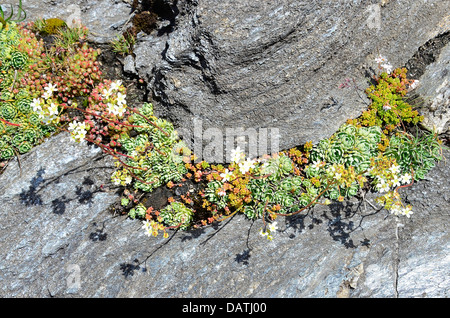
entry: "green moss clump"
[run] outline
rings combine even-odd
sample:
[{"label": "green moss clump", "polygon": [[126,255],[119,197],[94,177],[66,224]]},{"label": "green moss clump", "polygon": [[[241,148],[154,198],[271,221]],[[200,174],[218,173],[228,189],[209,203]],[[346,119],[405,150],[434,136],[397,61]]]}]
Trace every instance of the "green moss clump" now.
[{"label": "green moss clump", "polygon": [[62,20],[58,18],[51,18],[45,20],[45,25],[41,32],[42,33],[46,35],[52,35],[57,33],[58,29],[65,27],[66,25],[65,21]]}]

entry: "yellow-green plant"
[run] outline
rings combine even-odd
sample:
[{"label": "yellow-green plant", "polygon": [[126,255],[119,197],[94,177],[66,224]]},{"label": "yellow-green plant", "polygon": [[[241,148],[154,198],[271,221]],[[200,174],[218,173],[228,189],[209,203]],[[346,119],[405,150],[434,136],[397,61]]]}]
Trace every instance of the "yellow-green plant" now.
[{"label": "yellow-green plant", "polygon": [[404,98],[409,88],[414,81],[407,79],[405,68],[397,68],[392,73],[382,72],[380,77],[375,78],[377,84],[372,85],[364,91],[371,100],[371,103],[367,110],[365,110],[359,118],[348,120],[348,123],[365,126],[377,126],[382,128],[387,133],[392,131],[397,128],[403,129],[402,125],[406,123],[416,124],[424,119],[419,115],[417,110],[414,110],[412,106],[405,101]]}]

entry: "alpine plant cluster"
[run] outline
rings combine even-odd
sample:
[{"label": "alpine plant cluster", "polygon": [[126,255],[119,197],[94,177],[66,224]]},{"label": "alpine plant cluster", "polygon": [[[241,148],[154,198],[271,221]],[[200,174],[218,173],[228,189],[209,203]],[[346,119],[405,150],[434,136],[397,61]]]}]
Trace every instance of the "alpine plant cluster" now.
[{"label": "alpine plant cluster", "polygon": [[[89,46],[85,40],[88,30],[84,27],[69,29],[62,20],[52,19],[26,23],[18,23],[2,18],[0,22],[0,156],[2,168],[15,157],[26,153],[53,133],[61,131],[69,132],[74,142],[88,142],[96,145],[115,159],[116,168],[111,177],[111,183],[124,189],[121,204],[125,212],[132,218],[142,219],[145,234],[156,236],[161,232],[168,238],[168,229],[187,230],[222,221],[238,213],[242,213],[251,220],[260,219],[264,222],[259,234],[272,241],[278,229],[276,217],[296,215],[317,204],[330,204],[333,200],[342,201],[369,189],[378,193],[377,203],[396,216],[410,217],[414,212],[412,207],[403,203],[400,190],[423,178],[442,158],[440,141],[434,133],[424,132],[414,134],[410,132],[423,118],[405,99],[406,94],[420,83],[406,78],[406,69],[395,69],[384,56],[378,56],[374,61],[378,66],[378,73],[373,76],[374,83],[365,90],[372,103],[358,118],[348,120],[336,133],[314,145],[310,143],[257,158],[246,157],[244,149],[237,148],[231,153],[232,161],[227,165],[196,162],[196,157],[179,137],[171,123],[154,115],[152,104],[134,105],[127,104],[127,90],[122,81],[104,78],[97,58],[101,52]],[[158,211],[148,202],[138,199],[162,186],[173,190],[188,182],[195,185],[194,190],[169,198],[168,204]],[[53,35],[53,43],[45,44],[43,35]],[[349,87],[348,81],[341,88]]]}]

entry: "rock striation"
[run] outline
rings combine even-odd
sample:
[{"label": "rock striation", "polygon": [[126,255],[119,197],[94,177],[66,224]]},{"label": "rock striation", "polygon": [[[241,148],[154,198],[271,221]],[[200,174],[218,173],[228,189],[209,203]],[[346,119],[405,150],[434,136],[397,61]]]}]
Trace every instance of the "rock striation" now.
[{"label": "rock striation", "polygon": [[252,1],[231,1],[221,2],[205,0],[201,1],[180,1],[170,29],[156,30],[149,35],[141,34],[135,49],[136,71],[146,80],[154,99],[160,103],[160,113],[172,120],[185,132],[192,132],[200,122],[204,129],[215,128],[226,134],[226,128],[260,129],[265,128],[277,128],[280,136],[278,148],[285,149],[310,141],[316,142],[333,134],[346,119],[356,117],[367,108],[367,99],[355,89],[339,89],[340,84],[351,78],[361,90],[366,87],[377,67],[373,59],[380,53],[395,67],[403,67],[429,39],[438,38],[450,30],[450,23],[447,13],[448,1],[381,1],[332,1],[324,0],[308,1],[286,0],[259,3]]}]

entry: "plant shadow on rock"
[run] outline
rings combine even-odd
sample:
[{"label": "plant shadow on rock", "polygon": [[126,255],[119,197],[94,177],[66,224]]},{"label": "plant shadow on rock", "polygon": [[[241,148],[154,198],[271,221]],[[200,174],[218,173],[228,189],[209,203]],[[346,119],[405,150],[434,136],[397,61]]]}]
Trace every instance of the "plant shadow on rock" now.
[{"label": "plant shadow on rock", "polygon": [[343,202],[335,202],[329,205],[332,218],[325,213],[322,215],[328,220],[327,225],[327,230],[334,241],[338,241],[343,244],[347,248],[355,248],[357,247],[354,243],[350,235],[355,229],[355,224],[352,218],[359,208],[359,205],[355,210],[354,204],[348,201],[345,205]]},{"label": "plant shadow on rock", "polygon": [[70,199],[66,199],[66,196],[64,195],[60,198],[52,200],[51,205],[52,203],[52,211],[54,214],[63,215],[66,209],[66,204],[70,202],[71,201]]},{"label": "plant shadow on rock", "polygon": [[236,254],[235,261],[238,263],[242,263],[242,265],[249,265],[249,260],[251,256],[251,250],[250,248],[246,248],[242,253]]},{"label": "plant shadow on rock", "polygon": [[[328,206],[328,210],[324,210],[320,216],[315,216],[313,213],[315,208],[311,208],[306,214],[292,216],[286,219],[287,224],[287,228],[293,228],[294,232],[301,233],[307,229],[312,229],[316,226],[320,226],[323,224],[333,240],[339,242],[347,248],[356,248],[359,246],[370,246],[370,240],[366,238],[358,243],[355,243],[352,237],[352,233],[361,227],[364,217],[380,212],[378,211],[363,216],[361,206],[363,204],[362,200],[357,203],[346,201],[343,202],[333,202]],[[289,239],[293,239],[297,236],[293,233],[289,234]],[[306,224],[307,219],[311,220],[310,224]]]},{"label": "plant shadow on rock", "polygon": [[[48,179],[44,179],[45,169],[41,168],[31,180],[28,190],[24,190],[19,194],[20,202],[26,206],[43,206],[44,204],[42,196],[38,193],[53,183],[58,184],[63,177],[76,172],[81,167],[77,167],[59,176]],[[86,176],[80,186],[75,186],[75,197],[71,198],[67,198],[66,194],[62,195],[62,196],[51,201],[51,206],[53,214],[61,215],[65,213],[67,204],[76,199],[80,204],[88,204],[93,202],[92,199],[97,192],[102,192],[101,187],[96,187],[94,181],[88,176]],[[100,167],[97,169],[105,168],[107,167]]]},{"label": "plant shadow on rock", "polygon": [[[99,191],[84,190],[82,186],[76,186],[75,195],[76,193],[77,197],[73,199],[67,199],[65,195],[59,198],[52,200],[51,205],[52,203],[52,212],[55,214],[61,215],[65,212],[66,208],[66,204],[67,204],[76,199],[78,199],[78,203],[84,204],[93,203],[92,199],[94,194]],[[81,185],[90,186],[94,184],[94,183],[89,177],[85,177]]]},{"label": "plant shadow on rock", "polygon": [[37,172],[36,176],[31,179],[29,188],[27,191],[23,190],[20,194],[20,199],[21,203],[27,205],[25,206],[42,205],[43,203],[41,196],[36,192],[38,192],[38,188],[41,184],[45,182],[45,179],[42,177],[45,173],[45,169],[41,168]]},{"label": "plant shadow on rock", "polygon": [[[92,242],[105,241],[107,238],[108,235],[105,231],[104,233],[105,227],[105,222],[107,221],[104,221],[101,228],[98,228],[94,231],[90,233],[89,238]],[[97,227],[97,223],[95,221],[92,225],[95,227]]]},{"label": "plant shadow on rock", "polygon": [[254,221],[253,221],[250,226],[248,230],[246,244],[246,249],[245,249],[240,253],[236,254],[236,256],[234,260],[238,263],[239,263],[245,266],[249,265],[249,260],[251,256],[251,253],[252,249],[249,244],[249,239],[251,234],[251,228],[253,227],[254,223]]},{"label": "plant shadow on rock", "polygon": [[[176,230],[167,241],[165,241],[158,246],[150,253],[146,257],[143,261],[139,261],[137,258],[132,261],[134,262],[126,262],[120,263],[120,270],[125,278],[127,278],[134,275],[135,271],[139,270],[143,272],[147,271],[145,264],[158,250],[162,248],[170,242],[175,236],[178,232],[180,231]],[[200,228],[186,231],[183,231],[180,241],[183,242],[198,238],[203,235],[206,235],[206,230],[208,227],[204,227]],[[233,217],[225,224],[219,224],[217,221],[208,226],[214,229],[213,233],[209,234],[209,236],[199,245],[204,245],[229,223]]]},{"label": "plant shadow on rock", "polygon": [[134,276],[134,273],[135,271],[140,269],[141,268],[138,259],[134,259],[134,262],[137,264],[127,263],[121,263],[120,266],[120,270],[122,271],[122,275],[126,278],[127,278],[130,276]]}]

